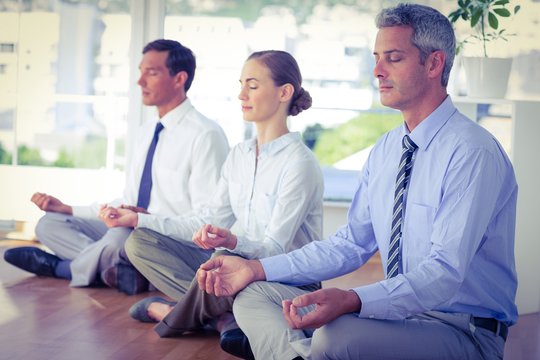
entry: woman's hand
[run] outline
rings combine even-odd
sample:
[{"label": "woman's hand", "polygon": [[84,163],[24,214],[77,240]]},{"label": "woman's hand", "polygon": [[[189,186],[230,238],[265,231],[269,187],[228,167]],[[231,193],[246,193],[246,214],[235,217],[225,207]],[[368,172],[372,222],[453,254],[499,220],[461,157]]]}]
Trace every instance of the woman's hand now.
[{"label": "woman's hand", "polygon": [[223,247],[232,250],[236,247],[237,243],[237,239],[235,235],[231,233],[229,229],[221,228],[209,224],[205,224],[193,235],[192,239],[195,244],[204,249],[214,249],[219,247]]}]

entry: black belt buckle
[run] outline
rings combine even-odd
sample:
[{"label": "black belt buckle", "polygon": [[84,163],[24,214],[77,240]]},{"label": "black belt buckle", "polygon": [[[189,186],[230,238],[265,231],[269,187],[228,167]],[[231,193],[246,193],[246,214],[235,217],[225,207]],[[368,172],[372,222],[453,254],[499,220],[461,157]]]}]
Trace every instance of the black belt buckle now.
[{"label": "black belt buckle", "polygon": [[473,319],[475,327],[480,327],[488,330],[493,332],[494,334],[499,335],[506,341],[508,333],[508,329],[507,325],[500,322],[495,319],[491,318],[474,317]]}]

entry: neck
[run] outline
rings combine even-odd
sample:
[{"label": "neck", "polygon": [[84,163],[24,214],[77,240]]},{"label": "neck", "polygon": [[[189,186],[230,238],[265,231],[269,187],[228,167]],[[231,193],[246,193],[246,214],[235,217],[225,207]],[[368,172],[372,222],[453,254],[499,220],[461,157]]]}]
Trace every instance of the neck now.
[{"label": "neck", "polygon": [[262,145],[270,142],[290,132],[286,125],[285,121],[279,123],[279,125],[270,124],[266,123],[256,123],[257,135],[257,147]]},{"label": "neck", "polygon": [[406,109],[401,110],[403,117],[409,131],[411,132],[426,118],[441,105],[441,104],[446,98],[447,94],[445,90],[442,92],[436,93],[431,96],[426,98],[421,104],[417,104]]},{"label": "neck", "polygon": [[186,96],[182,96],[184,97],[179,97],[173,101],[163,105],[157,106],[157,109],[159,116],[160,119],[164,117],[169,112],[177,107],[184,102],[187,98]]}]

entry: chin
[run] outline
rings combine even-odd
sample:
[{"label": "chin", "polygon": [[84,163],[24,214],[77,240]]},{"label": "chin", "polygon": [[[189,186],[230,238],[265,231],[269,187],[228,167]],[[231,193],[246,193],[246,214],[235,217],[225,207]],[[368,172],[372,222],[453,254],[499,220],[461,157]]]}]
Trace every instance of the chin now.
[{"label": "chin", "polygon": [[155,98],[149,95],[145,96],[142,96],[142,100],[143,104],[150,106],[156,105],[156,101]]},{"label": "chin", "polygon": [[380,101],[382,105],[395,109],[397,109],[397,102],[390,99],[386,99],[382,96],[381,95]]}]

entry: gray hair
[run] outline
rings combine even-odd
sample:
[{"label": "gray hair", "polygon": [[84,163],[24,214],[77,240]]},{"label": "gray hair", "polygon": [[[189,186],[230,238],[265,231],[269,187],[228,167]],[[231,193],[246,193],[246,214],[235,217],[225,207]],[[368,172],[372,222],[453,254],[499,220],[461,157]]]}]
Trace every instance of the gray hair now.
[{"label": "gray hair", "polygon": [[441,79],[441,84],[445,87],[447,86],[456,51],[456,40],[453,28],[448,18],[435,9],[424,5],[403,3],[394,7],[381,10],[376,19],[376,24],[377,28],[391,27],[396,26],[410,26],[413,30],[413,34],[411,40],[413,45],[419,49],[420,53],[420,60],[423,65],[428,57],[432,52],[439,50],[443,51],[446,57],[444,68]]}]

